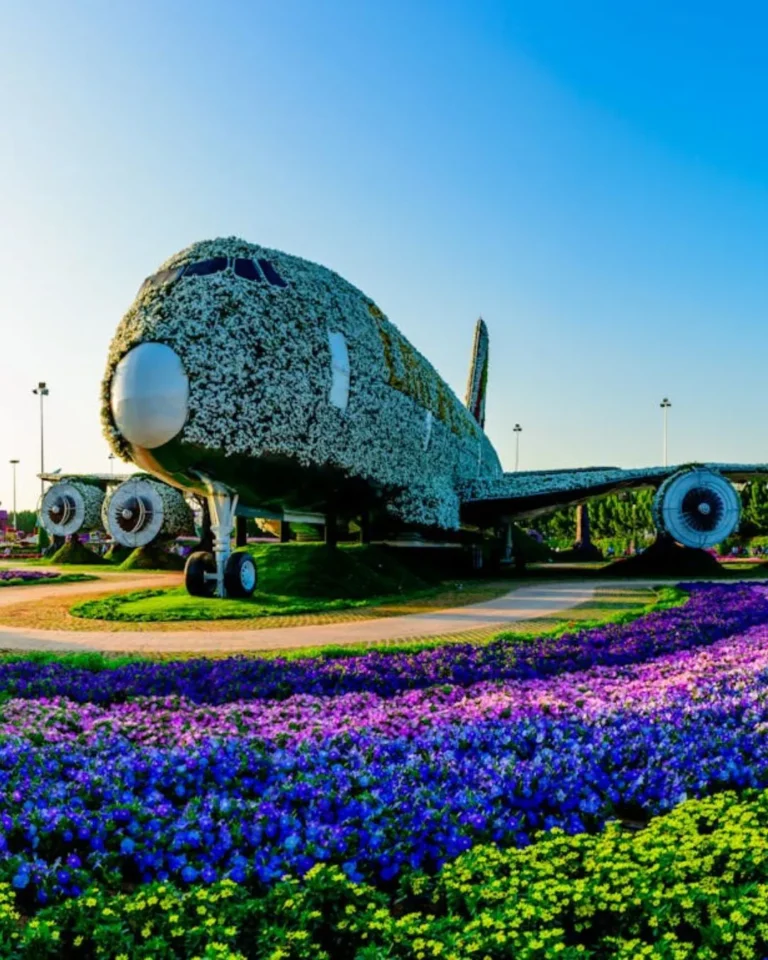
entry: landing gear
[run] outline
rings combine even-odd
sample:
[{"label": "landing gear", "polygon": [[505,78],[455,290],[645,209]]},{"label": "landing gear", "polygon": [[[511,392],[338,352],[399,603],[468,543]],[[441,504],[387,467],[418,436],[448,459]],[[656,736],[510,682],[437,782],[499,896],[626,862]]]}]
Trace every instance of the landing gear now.
[{"label": "landing gear", "polygon": [[224,583],[227,597],[244,598],[250,597],[254,593],[257,583],[257,571],[256,564],[252,556],[245,552],[237,552],[230,555],[226,563],[224,575]]},{"label": "landing gear", "polygon": [[215,592],[215,578],[216,564],[212,553],[201,551],[190,554],[187,560],[184,572],[186,589],[190,595],[200,597],[211,597]]},{"label": "landing gear", "polygon": [[206,499],[211,521],[211,530],[213,537],[213,554],[202,552],[191,554],[185,569],[185,582],[189,593],[196,596],[207,596],[247,598],[255,592],[257,581],[256,563],[248,553],[231,553],[231,536],[238,499],[237,494],[233,494],[224,485],[200,475],[207,489]]}]

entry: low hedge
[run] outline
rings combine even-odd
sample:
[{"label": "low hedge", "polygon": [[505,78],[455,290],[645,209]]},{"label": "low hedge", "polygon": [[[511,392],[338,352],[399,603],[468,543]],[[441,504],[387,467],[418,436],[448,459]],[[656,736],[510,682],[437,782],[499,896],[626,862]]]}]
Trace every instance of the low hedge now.
[{"label": "low hedge", "polygon": [[591,958],[682,960],[751,960],[768,955],[768,790],[739,796],[729,793],[684,803],[637,833],[627,824],[612,823],[599,835],[547,832],[528,848],[505,850],[492,846],[478,846],[446,865],[435,877],[411,872],[396,889],[381,890],[351,881],[338,866],[317,865],[301,879],[285,878],[266,894],[226,881],[182,890],[165,882],[114,895],[95,887],[79,897],[41,910],[32,920],[24,920],[14,905],[12,886],[0,884],[0,955],[9,958],[81,957],[122,959],[209,958],[236,960],[375,960],[379,958],[465,960],[469,958],[532,960]]}]

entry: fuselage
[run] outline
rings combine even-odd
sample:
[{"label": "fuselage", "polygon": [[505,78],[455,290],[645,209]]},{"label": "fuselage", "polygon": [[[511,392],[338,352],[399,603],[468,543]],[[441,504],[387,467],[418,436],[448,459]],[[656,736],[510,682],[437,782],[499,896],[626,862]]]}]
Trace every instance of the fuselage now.
[{"label": "fuselage", "polygon": [[143,286],[115,333],[103,385],[103,417],[106,435],[116,453],[177,487],[204,493],[206,478],[228,486],[246,507],[271,511],[357,511],[380,503],[403,522],[452,530],[459,525],[459,485],[478,476],[501,476],[499,458],[477,422],[434,369],[365,294],[328,269],[296,257],[231,238],[197,243],[169,259]]}]

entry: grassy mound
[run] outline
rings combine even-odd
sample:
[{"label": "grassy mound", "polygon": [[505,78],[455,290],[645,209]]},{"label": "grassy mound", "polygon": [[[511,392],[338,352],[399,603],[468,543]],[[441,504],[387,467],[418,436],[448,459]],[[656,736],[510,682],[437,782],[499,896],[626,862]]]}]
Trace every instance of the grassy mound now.
[{"label": "grassy mound", "polygon": [[116,564],[121,564],[130,556],[132,552],[131,548],[123,546],[114,542],[104,555],[104,558],[110,562]]},{"label": "grassy mound", "polygon": [[372,600],[278,597],[257,592],[249,599],[224,599],[193,597],[182,587],[171,589],[151,589],[78,603],[70,609],[71,614],[80,618],[130,622],[171,622],[213,620],[239,620],[275,616],[304,615],[367,606]]},{"label": "grassy mound", "polygon": [[[181,588],[166,590],[147,590],[80,603],[71,609],[73,615],[85,618],[142,622],[226,619],[247,619],[264,616],[309,614],[363,606],[393,598],[418,595],[429,591],[429,584],[399,562],[396,556],[385,548],[355,545],[330,549],[323,544],[292,544],[262,545],[251,549],[257,563],[260,589],[251,597],[245,600],[191,597]],[[121,569],[137,569],[125,563]],[[154,560],[151,567],[158,569]]]},{"label": "grassy mound", "polygon": [[70,540],[63,545],[48,561],[52,565],[62,565],[66,564],[81,565],[109,564],[109,561],[77,540]]},{"label": "grassy mound", "polygon": [[547,545],[538,541],[532,537],[516,524],[512,524],[512,531],[513,553],[516,558],[521,558],[524,563],[543,563],[553,559],[555,555]]},{"label": "grassy mound", "polygon": [[724,573],[718,561],[710,554],[703,550],[689,548],[658,538],[652,545],[641,554],[616,561],[601,571],[601,576],[630,577],[674,576],[685,577],[722,577]]},{"label": "grassy mound", "polygon": [[398,560],[394,552],[381,547],[365,545],[341,545],[333,550],[324,544],[304,543],[258,545],[250,550],[257,562],[259,591],[263,594],[287,597],[309,597],[333,599],[360,599],[396,595],[425,589],[429,585],[426,578],[419,576]]},{"label": "grassy mound", "polygon": [[136,570],[167,570],[174,571],[183,570],[185,563],[184,558],[169,552],[161,543],[153,542],[146,546],[135,548],[120,565],[120,569],[125,571]]}]

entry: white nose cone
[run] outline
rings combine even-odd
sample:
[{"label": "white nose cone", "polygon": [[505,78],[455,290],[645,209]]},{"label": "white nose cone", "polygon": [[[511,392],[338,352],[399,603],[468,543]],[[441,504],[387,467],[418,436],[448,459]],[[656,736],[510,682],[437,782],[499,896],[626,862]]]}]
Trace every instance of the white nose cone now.
[{"label": "white nose cone", "polygon": [[164,344],[147,342],[132,349],[117,365],[111,385],[111,408],[115,424],[122,435],[129,443],[148,449],[159,447],[172,439],[180,432],[186,421],[188,410],[189,382],[180,359],[173,349]]}]

